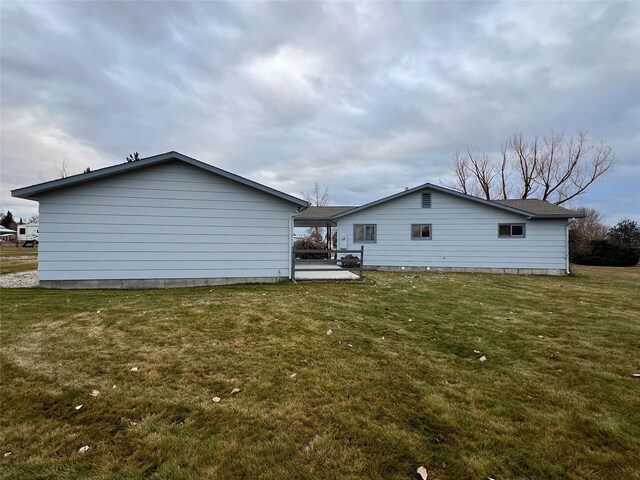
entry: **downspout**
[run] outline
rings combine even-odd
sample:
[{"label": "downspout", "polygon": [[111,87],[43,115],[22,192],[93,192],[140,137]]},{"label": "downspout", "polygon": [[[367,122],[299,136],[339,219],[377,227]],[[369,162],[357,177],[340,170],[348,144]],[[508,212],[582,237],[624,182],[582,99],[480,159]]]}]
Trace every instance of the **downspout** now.
[{"label": "downspout", "polygon": [[299,206],[294,214],[290,217],[289,222],[289,240],[288,247],[289,245],[288,258],[289,258],[288,263],[288,276],[289,280],[295,281],[293,250],[294,246],[294,240],[295,216],[299,213],[305,210],[309,207],[309,203],[305,206]]},{"label": "downspout", "polygon": [[294,216],[297,214],[293,214],[289,219],[289,233],[288,238],[289,236],[288,247],[288,271],[287,275],[289,280],[292,280],[293,259],[292,256],[293,247],[294,225]]},{"label": "downspout", "polygon": [[569,219],[569,220],[565,225],[565,251],[566,275],[570,275],[571,271],[570,270],[569,246],[569,229],[570,223],[575,219]]}]

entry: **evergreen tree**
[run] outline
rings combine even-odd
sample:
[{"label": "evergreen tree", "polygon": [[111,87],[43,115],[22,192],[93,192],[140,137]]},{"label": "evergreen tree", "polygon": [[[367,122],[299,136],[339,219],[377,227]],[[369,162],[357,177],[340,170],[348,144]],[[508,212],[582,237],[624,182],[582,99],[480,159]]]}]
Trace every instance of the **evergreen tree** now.
[{"label": "evergreen tree", "polygon": [[620,243],[629,247],[635,250],[640,250],[640,228],[637,223],[637,222],[630,219],[622,219],[613,227],[609,230],[608,237],[612,241]]},{"label": "evergreen tree", "polygon": [[0,224],[6,228],[13,230],[15,230],[17,226],[15,219],[11,211],[7,211],[7,213],[0,216]]}]

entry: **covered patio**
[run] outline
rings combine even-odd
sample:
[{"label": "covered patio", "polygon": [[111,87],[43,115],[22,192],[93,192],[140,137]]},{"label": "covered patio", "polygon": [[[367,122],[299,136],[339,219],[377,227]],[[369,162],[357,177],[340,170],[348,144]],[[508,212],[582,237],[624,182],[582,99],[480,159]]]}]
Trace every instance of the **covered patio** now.
[{"label": "covered patio", "polygon": [[353,208],[352,206],[327,206],[317,207],[311,206],[294,216],[294,228],[312,228],[325,229],[325,234],[323,238],[329,250],[334,250],[337,246],[333,240],[333,235],[336,230],[336,223],[331,217],[344,212]]},{"label": "covered patio", "polygon": [[[358,262],[342,262],[338,256],[337,241],[333,239],[336,231],[336,223],[332,218],[333,216],[351,209],[351,206],[326,206],[324,207],[310,207],[301,212],[294,217],[294,228],[324,229],[323,239],[326,244],[326,250],[298,250],[294,249],[292,253],[292,279],[303,281],[360,280],[362,276],[360,263],[363,251],[345,251],[340,253],[353,254],[359,258]],[[303,258],[311,255],[315,258]]]}]

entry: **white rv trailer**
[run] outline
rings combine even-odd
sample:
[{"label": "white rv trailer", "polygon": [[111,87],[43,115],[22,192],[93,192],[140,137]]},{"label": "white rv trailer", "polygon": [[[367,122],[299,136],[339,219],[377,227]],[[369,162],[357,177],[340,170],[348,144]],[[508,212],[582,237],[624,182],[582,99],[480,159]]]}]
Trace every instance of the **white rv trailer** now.
[{"label": "white rv trailer", "polygon": [[38,241],[39,235],[39,223],[28,223],[26,224],[19,224],[17,227],[18,235],[17,233],[18,242],[33,241]]}]

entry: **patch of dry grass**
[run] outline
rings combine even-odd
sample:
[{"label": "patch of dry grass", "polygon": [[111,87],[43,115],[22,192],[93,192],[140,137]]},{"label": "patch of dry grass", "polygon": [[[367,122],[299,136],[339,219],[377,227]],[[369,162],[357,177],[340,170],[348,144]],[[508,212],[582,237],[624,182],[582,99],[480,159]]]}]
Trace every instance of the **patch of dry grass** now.
[{"label": "patch of dry grass", "polygon": [[37,270],[38,266],[38,262],[36,258],[31,257],[27,259],[15,259],[11,257],[0,258],[0,275],[5,274]]},{"label": "patch of dry grass", "polygon": [[[418,465],[425,464],[433,479],[487,478],[639,478],[637,459],[640,455],[640,380],[630,377],[640,369],[640,269],[579,268],[570,278],[445,274],[370,273],[364,283],[259,285],[167,290],[103,291],[1,290],[2,327],[0,444],[13,455],[0,458],[0,474],[7,478],[136,478],[412,478]],[[214,394],[224,398],[219,405],[210,401]],[[77,453],[83,444],[91,447],[85,455]]]},{"label": "patch of dry grass", "polygon": [[13,245],[0,245],[0,258],[6,257],[27,256],[32,256],[37,257],[38,251],[37,245],[35,248],[29,248],[17,247]]},{"label": "patch of dry grass", "polygon": [[37,260],[38,248],[26,248],[4,245],[0,247],[0,274],[14,273],[28,271],[37,270]]}]

